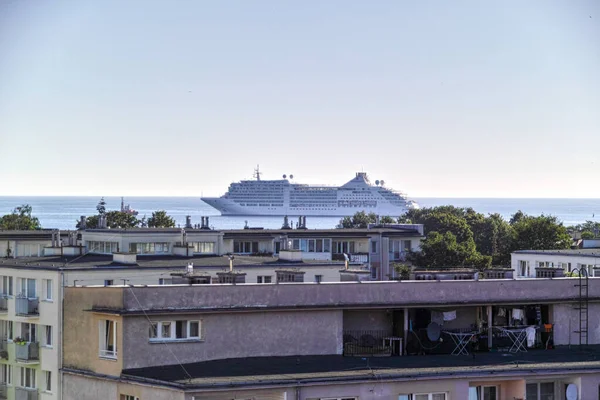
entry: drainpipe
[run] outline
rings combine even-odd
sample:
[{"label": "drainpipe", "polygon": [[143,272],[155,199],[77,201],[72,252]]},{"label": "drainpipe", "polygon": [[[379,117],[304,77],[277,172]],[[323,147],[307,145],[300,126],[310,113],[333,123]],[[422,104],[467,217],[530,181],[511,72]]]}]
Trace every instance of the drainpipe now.
[{"label": "drainpipe", "polygon": [[296,386],[295,388],[296,396],[296,400],[301,400],[301,390],[299,386]]},{"label": "drainpipe", "polygon": [[61,343],[58,349],[58,364],[60,379],[60,383],[58,393],[58,398],[63,400],[64,373],[63,375],[63,359],[64,337],[63,333],[64,331],[64,292],[65,282],[64,271],[61,270],[60,277],[61,284],[59,289],[60,294],[59,298],[61,303],[59,310],[59,325],[58,323],[59,336],[61,339]]},{"label": "drainpipe", "polygon": [[492,306],[488,304],[487,308],[487,312],[488,332],[488,349],[491,349],[493,345],[492,340],[492,335],[493,331],[492,326],[493,319],[492,310]]}]

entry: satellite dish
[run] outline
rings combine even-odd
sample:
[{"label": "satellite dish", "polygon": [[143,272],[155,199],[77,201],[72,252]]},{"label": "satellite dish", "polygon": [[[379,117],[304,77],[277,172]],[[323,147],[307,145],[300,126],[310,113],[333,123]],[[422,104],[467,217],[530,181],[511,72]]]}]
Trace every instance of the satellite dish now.
[{"label": "satellite dish", "polygon": [[380,182],[379,180],[376,180],[375,183],[377,186],[381,183]]},{"label": "satellite dish", "polygon": [[439,340],[441,335],[441,329],[440,325],[434,322],[431,322],[427,327],[427,335],[428,339],[432,342],[435,342]]},{"label": "satellite dish", "polygon": [[294,177],[291,173],[290,175],[290,179],[293,179]]},{"label": "satellite dish", "polygon": [[385,181],[383,180],[380,181],[381,186],[384,186]]},{"label": "satellite dish", "polygon": [[569,400],[577,400],[578,398],[578,390],[576,385],[574,384],[569,384],[566,389],[566,399]]},{"label": "satellite dish", "polygon": [[286,179],[287,177],[287,175],[285,174],[283,174],[283,179]]}]

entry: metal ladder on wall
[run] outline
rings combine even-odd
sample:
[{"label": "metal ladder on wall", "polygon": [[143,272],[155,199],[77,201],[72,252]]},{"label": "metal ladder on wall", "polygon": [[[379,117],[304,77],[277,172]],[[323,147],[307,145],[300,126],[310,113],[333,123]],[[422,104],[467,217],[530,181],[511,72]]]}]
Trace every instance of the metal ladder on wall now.
[{"label": "metal ladder on wall", "polygon": [[589,295],[588,288],[589,286],[588,273],[587,268],[583,267],[572,272],[578,273],[578,282],[575,286],[579,288],[578,306],[574,308],[579,310],[579,329],[573,332],[579,334],[579,346],[582,350],[584,346],[588,347],[588,315]]}]

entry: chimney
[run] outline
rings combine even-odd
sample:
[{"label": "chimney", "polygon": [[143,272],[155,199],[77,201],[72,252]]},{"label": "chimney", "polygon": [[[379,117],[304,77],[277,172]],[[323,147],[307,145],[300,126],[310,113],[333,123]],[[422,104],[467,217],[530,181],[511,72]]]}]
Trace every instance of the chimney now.
[{"label": "chimney", "polygon": [[297,227],[297,229],[301,229],[302,227],[302,216],[299,216]]},{"label": "chimney", "polygon": [[84,216],[80,216],[80,228],[81,230],[85,230],[86,228],[86,217]]},{"label": "chimney", "polygon": [[192,216],[188,215],[186,217],[186,223],[185,228],[191,229],[192,227],[191,221],[191,217]]},{"label": "chimney", "polygon": [[284,216],[284,221],[281,229],[291,229],[290,226],[288,218],[288,216]]}]

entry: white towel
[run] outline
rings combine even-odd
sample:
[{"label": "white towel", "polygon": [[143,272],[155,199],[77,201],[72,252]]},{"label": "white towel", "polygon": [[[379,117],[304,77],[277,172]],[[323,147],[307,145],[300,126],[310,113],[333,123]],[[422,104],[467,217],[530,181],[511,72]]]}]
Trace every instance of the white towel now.
[{"label": "white towel", "polygon": [[512,316],[513,320],[522,320],[524,315],[523,310],[521,309],[513,309],[512,312]]},{"label": "white towel", "polygon": [[506,314],[506,310],[504,308],[500,308],[499,307],[497,316],[502,317],[504,317]]},{"label": "white towel", "polygon": [[456,311],[454,310],[452,311],[448,311],[443,313],[443,320],[446,321],[451,321],[455,319],[456,319]]},{"label": "white towel", "polygon": [[535,344],[536,335],[536,331],[535,327],[530,326],[526,328],[527,340],[527,346],[529,347],[533,347]]}]

